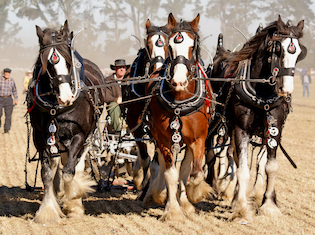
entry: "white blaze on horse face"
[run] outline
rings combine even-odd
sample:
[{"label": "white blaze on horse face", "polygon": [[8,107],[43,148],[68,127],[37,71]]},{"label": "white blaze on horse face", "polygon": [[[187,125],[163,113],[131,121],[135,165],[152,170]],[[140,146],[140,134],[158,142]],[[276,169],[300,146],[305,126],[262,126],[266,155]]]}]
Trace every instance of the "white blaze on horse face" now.
[{"label": "white blaze on horse face", "polygon": [[[301,52],[301,48],[300,48],[298,40],[294,38],[292,41],[296,49],[295,53],[289,53],[287,49],[289,45],[291,42],[291,38],[287,38],[281,43],[284,50],[284,54],[283,63],[284,68],[295,68],[296,62],[298,57]],[[290,76],[286,75],[288,76],[283,76],[283,92],[291,94],[293,92],[294,86],[294,81],[293,83],[294,76]]]},{"label": "white blaze on horse face", "polygon": [[[156,42],[157,42],[159,38],[163,41],[163,45],[166,45],[165,38],[163,36],[157,35],[153,35],[151,38],[152,43],[153,47],[152,49],[151,58],[153,59],[158,56],[161,56],[165,61],[166,56],[165,55],[165,51],[164,46],[162,47],[156,46]],[[156,65],[156,69],[162,67],[163,63],[159,62],[157,62]]]},{"label": "white blaze on horse face", "polygon": [[[68,105],[72,105],[74,100],[75,100],[74,96],[71,90],[70,84],[66,82],[65,83],[61,83],[59,86],[59,94],[57,94],[57,99],[60,105],[66,106]],[[70,72],[69,72],[65,58],[57,51],[59,50],[55,50],[55,52],[59,57],[59,62],[54,65],[55,70],[57,75],[69,75]],[[48,59],[51,58],[53,51],[54,51],[53,48],[52,48],[48,56]]]},{"label": "white blaze on horse face", "polygon": [[[174,60],[177,56],[181,55],[184,56],[188,61],[189,59],[189,53],[190,49],[194,46],[194,40],[188,36],[189,35],[185,32],[181,32],[182,35],[184,39],[181,43],[175,43],[174,40],[177,34],[173,35],[169,40],[169,44],[172,49],[173,56]],[[182,64],[176,64],[174,67],[174,73],[171,84],[175,85],[176,83],[175,90],[176,91],[182,91],[187,87],[188,83],[187,73],[188,71],[186,65]]]}]

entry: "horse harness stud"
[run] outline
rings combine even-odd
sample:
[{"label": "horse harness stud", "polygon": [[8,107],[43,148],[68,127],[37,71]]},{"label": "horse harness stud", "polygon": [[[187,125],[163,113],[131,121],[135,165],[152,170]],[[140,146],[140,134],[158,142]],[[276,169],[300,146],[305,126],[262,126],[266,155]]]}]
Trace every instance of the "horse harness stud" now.
[{"label": "horse harness stud", "polygon": [[55,144],[56,144],[56,136],[57,128],[55,124],[54,120],[52,120],[48,128],[48,130],[51,135],[52,136],[48,137],[47,141],[47,145],[50,146],[50,153],[52,154],[56,154],[58,153],[58,149]]},{"label": "horse harness stud", "polygon": [[173,154],[177,154],[180,153],[181,149],[181,148],[180,144],[182,140],[181,129],[182,126],[180,116],[180,108],[179,110],[178,108],[174,110],[174,116],[169,126],[171,130],[173,130],[172,136],[171,137],[172,143],[171,150]]}]

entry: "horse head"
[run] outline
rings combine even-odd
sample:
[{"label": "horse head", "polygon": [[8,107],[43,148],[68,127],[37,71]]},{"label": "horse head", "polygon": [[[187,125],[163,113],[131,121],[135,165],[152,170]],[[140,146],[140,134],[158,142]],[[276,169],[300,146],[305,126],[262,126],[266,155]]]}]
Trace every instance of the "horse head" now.
[{"label": "horse head", "polygon": [[198,60],[199,52],[199,41],[198,28],[200,16],[199,17],[199,13],[194,20],[190,22],[184,21],[180,21],[178,24],[172,14],[169,18],[169,24],[172,29],[171,34],[169,40],[170,60],[168,76],[170,80],[171,85],[175,90],[176,92],[183,91],[188,87],[189,81],[193,76],[196,69],[195,65]]},{"label": "horse head", "polygon": [[[304,20],[302,20],[294,27],[289,20],[287,24],[284,24],[279,14],[279,17],[277,23],[278,27],[278,31],[274,33],[270,39],[269,44],[275,45],[273,50],[275,55],[279,57],[280,61],[282,58],[282,64],[279,64],[279,81],[277,85],[279,95],[284,96],[292,93],[294,88],[294,83],[293,81],[296,63],[306,57],[307,51],[306,47],[300,44],[299,40],[303,35]],[[276,65],[274,68],[272,67],[274,73],[277,69]]]},{"label": "horse head", "polygon": [[40,47],[39,58],[39,62],[42,68],[41,71],[41,75],[47,74],[50,79],[50,84],[53,88],[53,90],[57,93],[56,96],[59,105],[63,106],[67,106],[72,105],[75,99],[75,96],[73,92],[73,76],[71,68],[73,64],[71,54],[70,44],[73,37],[73,32],[69,33],[69,29],[67,20],[66,20],[63,27],[60,28],[60,30],[55,30],[48,28],[43,30],[38,26],[36,26],[37,34],[39,41]]},{"label": "horse head", "polygon": [[170,32],[170,28],[168,24],[164,26],[160,27],[155,26],[151,24],[150,20],[148,19],[145,26],[146,26],[147,38],[145,41],[146,51],[147,49],[148,56],[150,63],[150,71],[154,71],[160,68],[163,64],[168,55],[168,40]]}]

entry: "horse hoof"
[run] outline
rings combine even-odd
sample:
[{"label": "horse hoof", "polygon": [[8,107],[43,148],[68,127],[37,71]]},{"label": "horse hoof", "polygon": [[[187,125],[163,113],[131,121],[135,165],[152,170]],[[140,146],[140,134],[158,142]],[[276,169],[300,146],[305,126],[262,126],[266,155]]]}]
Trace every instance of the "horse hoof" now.
[{"label": "horse hoof", "polygon": [[62,177],[65,182],[66,183],[70,183],[73,179],[74,175],[69,173],[64,173]]},{"label": "horse hoof", "polygon": [[232,221],[235,223],[241,224],[242,225],[246,225],[251,223],[247,220],[247,219],[238,217],[239,218],[236,218]]},{"label": "horse hoof", "polygon": [[178,221],[186,219],[186,218],[183,213],[180,209],[172,209],[174,210],[169,210],[164,212],[164,213],[160,218],[159,220],[162,221]]}]

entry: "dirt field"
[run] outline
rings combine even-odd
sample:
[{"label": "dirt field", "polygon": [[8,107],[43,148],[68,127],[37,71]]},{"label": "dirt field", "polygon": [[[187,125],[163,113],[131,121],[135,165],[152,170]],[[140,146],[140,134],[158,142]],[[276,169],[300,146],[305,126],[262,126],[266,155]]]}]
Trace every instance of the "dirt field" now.
[{"label": "dirt field", "polygon": [[[24,97],[20,93],[19,104],[14,109],[12,129],[10,134],[3,134],[3,126],[0,131],[0,234],[135,234],[139,235],[144,234],[286,234],[315,234],[315,140],[315,79],[311,87],[311,98],[302,98],[302,87],[297,76],[293,98],[293,111],[289,116],[284,130],[282,144],[297,165],[297,169],[293,168],[279,149],[277,158],[280,168],[276,181],[277,197],[282,216],[277,218],[271,218],[263,216],[256,216],[252,224],[246,225],[241,225],[226,221],[232,213],[227,202],[221,201],[204,201],[196,204],[197,212],[193,217],[184,221],[174,222],[161,222],[157,219],[163,214],[163,207],[144,208],[141,202],[136,200],[137,192],[116,190],[106,193],[93,193],[83,200],[87,215],[80,219],[62,219],[61,224],[36,224],[32,220],[40,204],[43,194],[40,189],[33,192],[26,192],[24,184],[24,179],[25,156],[27,144],[27,133],[24,115],[27,108],[23,105]],[[34,179],[36,163],[28,164],[28,180],[30,184],[34,185]],[[42,187],[40,176],[38,176],[37,186]],[[31,145],[31,155],[35,153],[34,147]],[[4,123],[4,117],[1,117],[2,123]],[[22,82],[17,79],[17,83]]]}]

